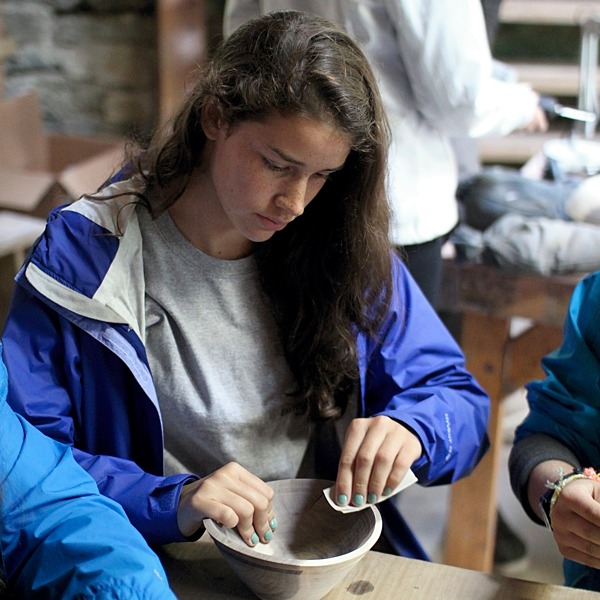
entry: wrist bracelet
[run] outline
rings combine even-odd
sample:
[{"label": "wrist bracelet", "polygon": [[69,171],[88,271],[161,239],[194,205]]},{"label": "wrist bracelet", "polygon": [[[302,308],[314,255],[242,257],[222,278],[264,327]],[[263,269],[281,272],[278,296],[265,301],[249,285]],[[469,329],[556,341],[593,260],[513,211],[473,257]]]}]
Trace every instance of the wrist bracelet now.
[{"label": "wrist bracelet", "polygon": [[548,491],[543,494],[540,499],[540,506],[544,522],[549,529],[552,529],[551,520],[551,513],[560,494],[569,482],[578,479],[590,479],[600,481],[600,474],[596,472],[594,468],[589,467],[584,469],[575,469],[570,473],[565,476],[562,468],[558,470],[559,478],[554,482],[547,481],[546,484]]}]

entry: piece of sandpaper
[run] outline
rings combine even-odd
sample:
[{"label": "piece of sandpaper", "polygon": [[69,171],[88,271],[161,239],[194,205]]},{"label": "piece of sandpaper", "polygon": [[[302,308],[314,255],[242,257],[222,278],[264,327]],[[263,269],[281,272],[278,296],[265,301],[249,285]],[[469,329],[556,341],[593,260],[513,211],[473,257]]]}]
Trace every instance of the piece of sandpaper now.
[{"label": "piece of sandpaper", "polygon": [[[347,505],[343,506],[336,504],[331,494],[335,492],[335,485],[322,490],[324,495],[331,507],[338,512],[347,513],[360,511],[373,506],[373,503],[366,503],[360,506]],[[410,468],[402,480],[390,494],[380,497],[376,504],[392,497],[408,487],[417,481],[417,478]]]}]

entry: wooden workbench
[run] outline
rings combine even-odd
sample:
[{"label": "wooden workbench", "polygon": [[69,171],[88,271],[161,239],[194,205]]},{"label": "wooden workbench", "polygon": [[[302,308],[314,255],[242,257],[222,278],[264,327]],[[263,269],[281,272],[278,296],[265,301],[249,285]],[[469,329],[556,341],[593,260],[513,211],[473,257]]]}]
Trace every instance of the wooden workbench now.
[{"label": "wooden workbench", "polygon": [[[543,356],[557,347],[561,343],[563,323],[573,289],[583,275],[549,277],[513,274],[491,266],[470,264],[458,264],[452,261],[445,262],[441,312],[459,314],[462,322],[459,342],[465,354],[468,368],[492,398],[492,408],[489,428],[491,443],[490,450],[472,474],[452,486],[443,560],[446,564],[489,572],[492,570],[497,516],[496,501],[500,451],[502,443],[502,398],[530,380],[543,377],[540,361]],[[515,316],[530,320],[531,326],[518,336],[511,335],[511,325]]]},{"label": "wooden workbench", "polygon": [[[600,597],[596,593],[570,589],[560,586],[500,577],[476,571],[384,554],[372,551],[322,600],[355,600],[359,596],[367,600],[434,600],[440,598],[451,600],[590,600]],[[237,577],[219,553],[206,533],[200,541],[193,543],[173,544],[160,554],[174,592],[180,600],[224,600],[251,600],[257,598]]]}]

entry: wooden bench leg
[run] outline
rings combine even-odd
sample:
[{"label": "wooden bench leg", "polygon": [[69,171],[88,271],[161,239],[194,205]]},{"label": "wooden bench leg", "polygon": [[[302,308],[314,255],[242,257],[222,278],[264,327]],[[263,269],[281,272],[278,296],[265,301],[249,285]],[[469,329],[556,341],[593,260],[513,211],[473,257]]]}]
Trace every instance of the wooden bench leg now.
[{"label": "wooden bench leg", "polygon": [[492,571],[497,517],[497,487],[500,451],[502,446],[502,406],[501,402],[503,373],[505,356],[510,337],[510,320],[468,312],[463,315],[461,345],[466,357],[467,367],[488,393],[492,401],[489,428],[491,448],[470,476],[452,485],[444,552],[444,562],[450,565],[488,572]]}]

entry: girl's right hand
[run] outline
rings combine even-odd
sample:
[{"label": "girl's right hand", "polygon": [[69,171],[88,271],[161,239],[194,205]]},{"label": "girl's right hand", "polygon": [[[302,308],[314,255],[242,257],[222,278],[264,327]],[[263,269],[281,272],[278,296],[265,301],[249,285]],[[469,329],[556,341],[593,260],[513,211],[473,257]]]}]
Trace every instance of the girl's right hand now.
[{"label": "girl's right hand", "polygon": [[210,518],[228,528],[236,528],[243,539],[251,547],[261,541],[265,543],[269,542],[277,525],[273,508],[274,492],[266,483],[236,463],[232,462],[204,478],[183,486],[180,497],[177,515],[178,526],[183,535],[188,537],[197,532],[205,518]]}]

